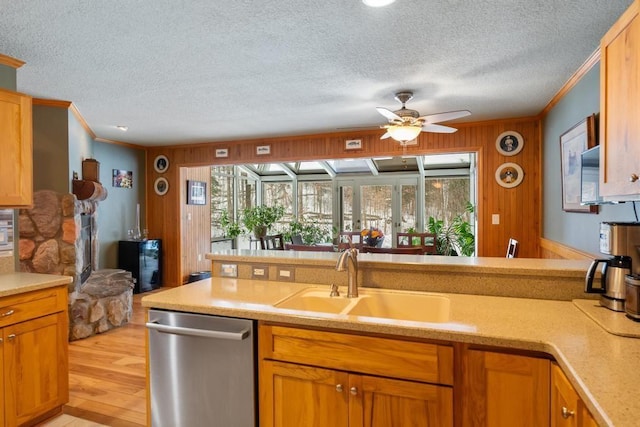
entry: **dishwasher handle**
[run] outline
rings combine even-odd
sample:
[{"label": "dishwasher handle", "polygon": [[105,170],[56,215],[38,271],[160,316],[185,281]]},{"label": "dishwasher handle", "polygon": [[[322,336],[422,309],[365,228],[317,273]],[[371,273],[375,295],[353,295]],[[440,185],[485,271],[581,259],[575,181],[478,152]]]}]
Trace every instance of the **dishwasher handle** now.
[{"label": "dishwasher handle", "polygon": [[241,341],[248,337],[250,333],[250,329],[245,329],[238,332],[233,332],[210,330],[197,329],[173,326],[163,325],[157,323],[153,321],[146,323],[146,327],[150,329],[157,330],[158,332],[172,334],[188,336],[195,336],[218,339],[233,340]]}]

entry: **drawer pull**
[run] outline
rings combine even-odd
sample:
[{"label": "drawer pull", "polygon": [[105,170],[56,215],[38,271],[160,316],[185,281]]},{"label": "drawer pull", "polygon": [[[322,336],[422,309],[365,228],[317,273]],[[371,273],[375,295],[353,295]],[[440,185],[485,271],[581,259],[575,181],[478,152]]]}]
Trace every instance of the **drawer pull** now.
[{"label": "drawer pull", "polygon": [[639,177],[640,178],[637,174],[633,173],[632,173],[629,179],[629,181],[633,183],[634,182],[638,181]]},{"label": "drawer pull", "polygon": [[337,392],[341,392],[343,391],[343,387],[342,384],[337,384],[336,386],[336,390]]},{"label": "drawer pull", "polygon": [[561,414],[564,419],[566,419],[575,415],[575,412],[563,406],[561,410]]},{"label": "drawer pull", "polygon": [[0,317],[4,317],[9,316],[15,313],[16,312],[12,309],[4,313],[0,314]]},{"label": "drawer pull", "polygon": [[351,387],[350,390],[350,394],[355,396],[356,395],[358,394],[358,390],[357,387]]},{"label": "drawer pull", "polygon": [[7,338],[9,339],[7,340],[11,340],[10,341],[15,339],[16,335],[14,334],[9,334]]}]

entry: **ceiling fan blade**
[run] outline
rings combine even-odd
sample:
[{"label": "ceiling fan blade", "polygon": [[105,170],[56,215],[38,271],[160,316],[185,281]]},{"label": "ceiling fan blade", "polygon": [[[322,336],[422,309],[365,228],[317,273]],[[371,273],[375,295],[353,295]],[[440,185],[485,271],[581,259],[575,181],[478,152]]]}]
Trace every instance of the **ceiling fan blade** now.
[{"label": "ceiling fan blade", "polygon": [[379,138],[381,139],[386,139],[392,136],[391,135],[388,131]]},{"label": "ceiling fan blade", "polygon": [[455,119],[471,115],[471,112],[467,110],[457,110],[459,111],[454,111],[434,114],[421,117],[418,119],[424,119],[426,123],[438,123]]},{"label": "ceiling fan blade", "polygon": [[398,120],[402,121],[402,118],[393,112],[385,108],[381,107],[375,107],[378,112],[389,120]]},{"label": "ceiling fan blade", "polygon": [[427,132],[438,133],[453,133],[457,131],[458,129],[452,127],[435,124],[427,124],[423,126],[423,131]]}]

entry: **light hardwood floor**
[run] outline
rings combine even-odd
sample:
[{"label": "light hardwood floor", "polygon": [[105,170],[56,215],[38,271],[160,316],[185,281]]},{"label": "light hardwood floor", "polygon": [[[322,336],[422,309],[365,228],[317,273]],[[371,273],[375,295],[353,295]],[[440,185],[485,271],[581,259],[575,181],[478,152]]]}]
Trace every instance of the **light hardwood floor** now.
[{"label": "light hardwood floor", "polygon": [[69,343],[70,401],[64,408],[64,413],[87,420],[114,427],[137,427],[146,425],[146,399],[145,330],[146,310],[140,304],[141,298],[149,293],[134,295],[133,314],[131,321],[127,325],[102,334]]}]

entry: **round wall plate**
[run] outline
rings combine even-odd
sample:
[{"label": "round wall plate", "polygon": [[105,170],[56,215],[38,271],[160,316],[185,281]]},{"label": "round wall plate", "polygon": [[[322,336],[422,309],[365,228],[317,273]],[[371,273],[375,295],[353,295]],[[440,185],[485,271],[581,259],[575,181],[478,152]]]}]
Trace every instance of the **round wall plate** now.
[{"label": "round wall plate", "polygon": [[515,131],[506,131],[501,133],[496,140],[496,148],[498,152],[505,156],[513,156],[517,154],[522,150],[524,145],[524,141],[522,135]]},{"label": "round wall plate", "polygon": [[169,162],[168,158],[164,155],[158,155],[154,160],[154,167],[155,171],[159,173],[163,173],[166,172],[169,167]]},{"label": "round wall plate", "polygon": [[524,173],[522,169],[518,164],[514,163],[504,163],[497,168],[495,174],[495,178],[498,184],[506,188],[512,188],[518,186],[522,181],[524,177]]},{"label": "round wall plate", "polygon": [[166,178],[162,177],[160,177],[155,180],[154,185],[154,189],[156,193],[157,194],[161,196],[165,195],[168,191],[169,187],[169,184]]}]

